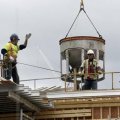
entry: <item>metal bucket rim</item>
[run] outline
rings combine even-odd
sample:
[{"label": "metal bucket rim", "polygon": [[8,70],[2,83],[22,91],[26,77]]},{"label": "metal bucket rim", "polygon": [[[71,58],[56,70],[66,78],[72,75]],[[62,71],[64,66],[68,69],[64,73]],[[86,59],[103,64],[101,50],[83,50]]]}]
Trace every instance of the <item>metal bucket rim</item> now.
[{"label": "metal bucket rim", "polygon": [[78,40],[90,40],[97,41],[101,42],[105,44],[105,40],[103,38],[91,36],[72,36],[74,37],[69,37],[61,39],[59,42],[60,45],[64,42]]}]

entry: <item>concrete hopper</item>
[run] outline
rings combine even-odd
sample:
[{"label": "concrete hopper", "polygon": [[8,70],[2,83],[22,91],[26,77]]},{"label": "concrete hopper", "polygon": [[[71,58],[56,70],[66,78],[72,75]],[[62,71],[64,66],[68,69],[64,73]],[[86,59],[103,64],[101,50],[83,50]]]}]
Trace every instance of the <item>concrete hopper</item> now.
[{"label": "concrete hopper", "polygon": [[[70,76],[70,74],[72,71],[77,73],[78,72],[80,67],[83,60],[86,59],[87,55],[87,50],[90,49],[94,50],[95,54],[95,58],[97,59],[100,64],[100,67],[105,70],[105,57],[104,59],[105,51],[105,40],[99,37],[87,36],[76,36],[74,37],[69,37],[62,39],[59,41],[60,47],[61,61],[60,59],[61,63],[61,72],[62,80],[64,80],[64,77],[62,76]],[[97,80],[99,81],[104,79],[105,75],[104,74]],[[73,76],[72,79],[67,79],[68,82],[73,82],[74,80]],[[80,78],[80,76],[76,76],[76,79]],[[80,82],[79,80],[78,82]]]}]

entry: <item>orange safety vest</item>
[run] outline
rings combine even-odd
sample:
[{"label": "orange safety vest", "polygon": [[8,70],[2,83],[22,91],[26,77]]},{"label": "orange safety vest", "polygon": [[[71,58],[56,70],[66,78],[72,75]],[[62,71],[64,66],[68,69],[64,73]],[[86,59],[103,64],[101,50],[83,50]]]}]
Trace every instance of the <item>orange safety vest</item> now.
[{"label": "orange safety vest", "polygon": [[98,63],[96,59],[93,59],[92,63],[89,63],[89,60],[87,59],[85,60],[84,60],[81,66],[83,69],[82,74],[84,74],[84,79],[89,79],[96,80],[98,77],[97,71]]}]

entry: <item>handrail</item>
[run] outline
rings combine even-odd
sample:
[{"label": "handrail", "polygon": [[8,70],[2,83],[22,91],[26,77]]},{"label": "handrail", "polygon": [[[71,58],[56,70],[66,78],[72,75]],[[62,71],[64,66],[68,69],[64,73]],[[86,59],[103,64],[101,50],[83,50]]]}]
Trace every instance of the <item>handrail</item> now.
[{"label": "handrail", "polygon": [[[60,76],[58,77],[44,78],[39,78],[35,79],[37,78],[32,79],[22,80],[20,80],[20,82],[33,81],[34,83],[34,89],[36,89],[36,81],[42,80],[46,80],[50,79],[54,80],[55,79],[64,79],[65,85],[64,83],[65,87],[65,91],[67,91],[67,86],[66,88],[67,84],[66,83],[70,81],[67,81],[67,79],[68,75],[73,76],[73,78],[76,78],[75,75],[78,77],[79,76],[80,77],[82,76],[78,73],[73,74],[75,73],[68,73],[70,74],[62,74],[61,78]],[[114,80],[115,82],[114,77],[115,74],[120,74],[120,72],[115,72],[109,71],[111,72],[102,72],[102,74],[101,75],[106,74],[104,75],[111,74],[111,75],[112,80],[111,78],[112,82],[111,80],[112,86],[112,90],[115,89],[114,86]],[[2,60],[0,60],[1,76],[3,73],[2,66],[1,63],[2,65]],[[99,73],[90,73],[93,74],[100,75]]]},{"label": "handrail", "polygon": [[[68,76],[69,75],[65,74],[64,75],[60,77],[48,78],[42,78],[32,79],[22,80],[19,82],[33,81],[34,83],[34,89],[36,89],[36,81],[43,80],[54,79],[52,80],[59,79],[63,79],[64,77],[65,81],[64,79],[65,85],[64,83],[65,87],[65,91],[67,91],[67,80],[66,80]],[[111,80],[112,84],[112,89],[111,87],[112,90],[115,89],[114,86],[114,75],[116,74],[120,74],[120,72],[103,72],[102,74],[107,74],[105,75],[110,74],[111,76],[111,78],[112,82]],[[68,74],[73,76],[75,74],[72,73]],[[76,73],[76,76],[80,75],[79,76],[81,75],[77,73]],[[97,74],[99,73],[90,73],[93,74]],[[99,75],[100,75],[100,74],[99,74]]]}]

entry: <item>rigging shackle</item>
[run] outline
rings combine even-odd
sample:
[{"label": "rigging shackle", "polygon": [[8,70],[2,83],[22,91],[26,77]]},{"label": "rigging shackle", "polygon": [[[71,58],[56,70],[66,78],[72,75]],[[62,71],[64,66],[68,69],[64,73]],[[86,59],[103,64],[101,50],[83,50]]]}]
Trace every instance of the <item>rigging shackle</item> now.
[{"label": "rigging shackle", "polygon": [[84,9],[84,5],[83,0],[81,0],[80,6],[80,10],[83,10]]}]

